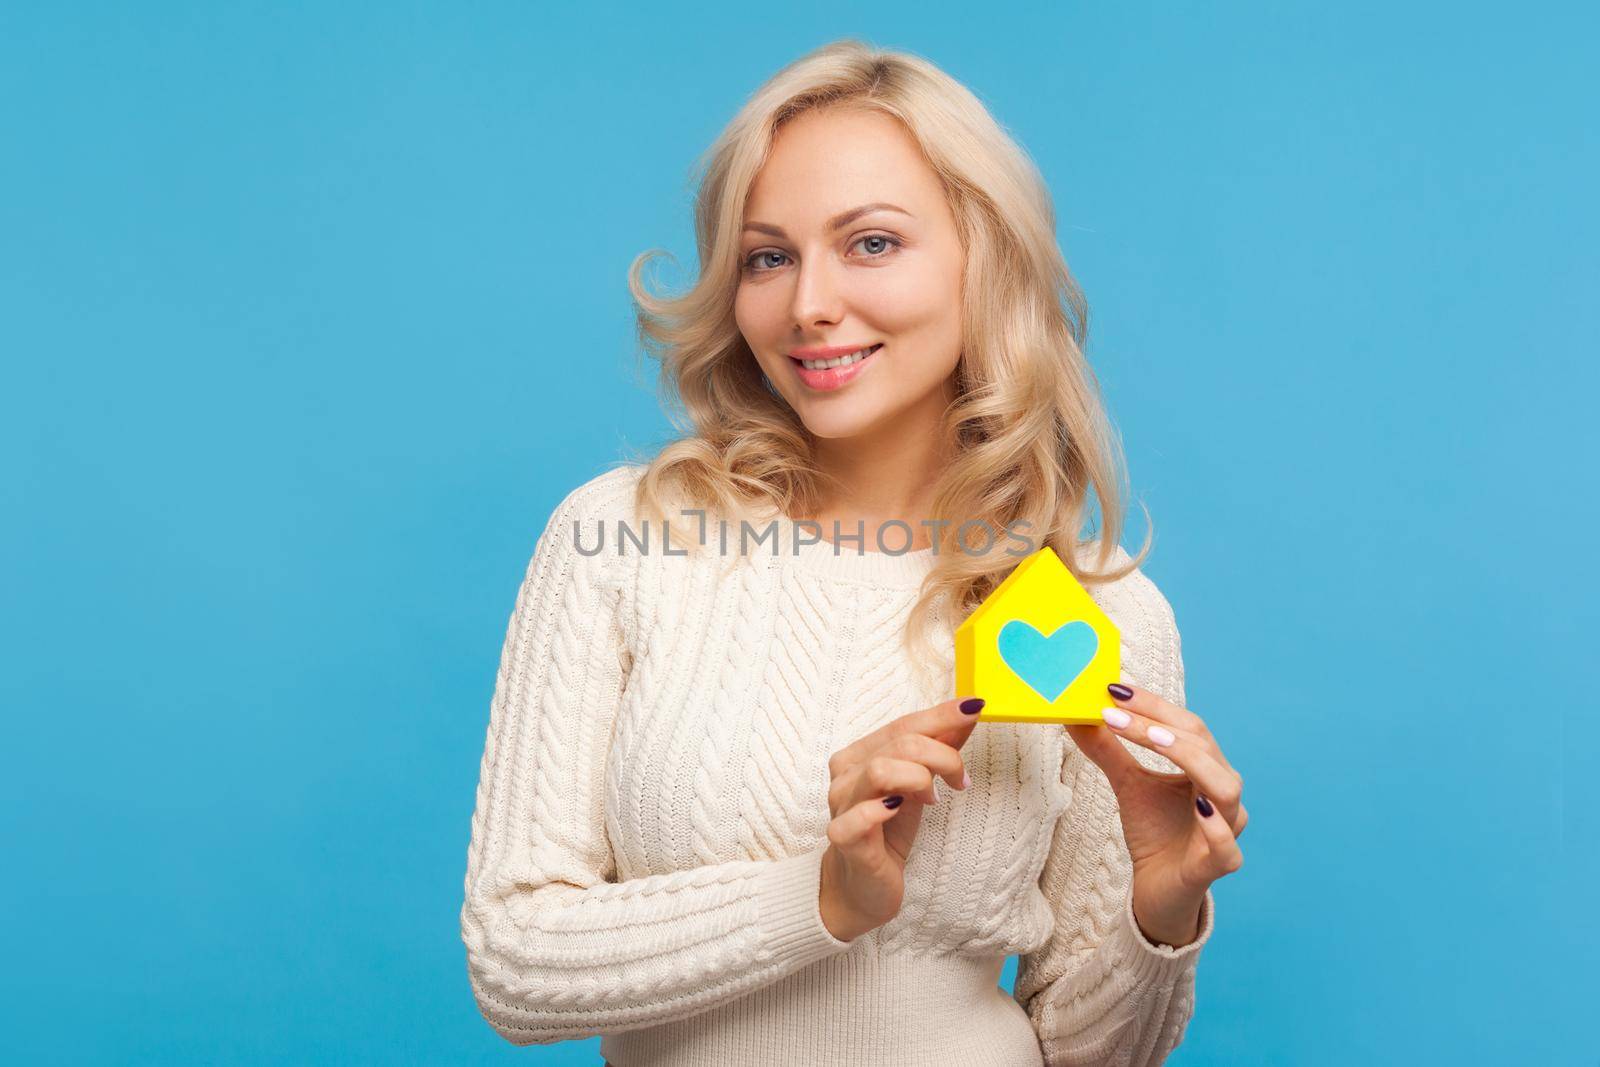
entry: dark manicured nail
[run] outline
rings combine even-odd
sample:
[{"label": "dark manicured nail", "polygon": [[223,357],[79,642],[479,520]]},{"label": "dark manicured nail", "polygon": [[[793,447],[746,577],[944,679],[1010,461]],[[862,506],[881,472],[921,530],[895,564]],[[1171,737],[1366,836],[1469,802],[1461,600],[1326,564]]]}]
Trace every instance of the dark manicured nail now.
[{"label": "dark manicured nail", "polygon": [[883,804],[890,809],[896,809],[903,801],[903,796],[895,795],[884,798]]},{"label": "dark manicured nail", "polygon": [[959,706],[962,713],[970,715],[977,714],[985,706],[985,702],[983,698],[973,697],[962,702]]},{"label": "dark manicured nail", "polygon": [[1197,795],[1196,802],[1197,807],[1200,813],[1204,817],[1210,817],[1214,811],[1213,804],[1203,795]]},{"label": "dark manicured nail", "polygon": [[1130,698],[1134,695],[1133,690],[1125,685],[1118,683],[1111,683],[1106,687],[1112,696],[1120,700],[1126,700]]}]

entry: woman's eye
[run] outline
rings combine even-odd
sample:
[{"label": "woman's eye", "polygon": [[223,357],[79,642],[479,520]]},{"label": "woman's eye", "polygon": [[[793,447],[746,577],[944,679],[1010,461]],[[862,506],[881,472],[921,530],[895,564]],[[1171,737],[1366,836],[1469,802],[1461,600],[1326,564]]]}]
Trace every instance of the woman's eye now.
[{"label": "woman's eye", "polygon": [[[857,239],[852,247],[872,242],[876,245],[867,251],[867,258],[880,258],[888,254],[890,250],[901,246],[902,242],[896,238],[881,234],[869,234]],[[760,250],[750,255],[745,262],[746,269],[756,273],[765,273],[781,265],[770,262],[767,257],[787,258],[784,253],[774,250]]]},{"label": "woman's eye", "polygon": [[[862,237],[855,243],[860,244],[871,241],[874,242],[881,242],[890,247],[898,247],[900,242],[886,235],[880,235],[874,234]],[[889,249],[885,248],[882,252],[871,252],[870,255],[875,256],[884,254]]]},{"label": "woman's eye", "polygon": [[759,251],[750,255],[746,261],[746,267],[755,271],[757,262],[761,260],[765,257],[776,256],[782,257],[783,253],[770,250]]}]

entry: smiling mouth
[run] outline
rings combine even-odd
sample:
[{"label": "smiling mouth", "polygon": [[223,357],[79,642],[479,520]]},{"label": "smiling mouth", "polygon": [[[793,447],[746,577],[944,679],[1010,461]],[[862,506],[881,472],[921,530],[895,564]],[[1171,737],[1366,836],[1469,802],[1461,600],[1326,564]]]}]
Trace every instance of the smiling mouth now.
[{"label": "smiling mouth", "polygon": [[831,360],[820,366],[815,365],[815,361],[808,361],[790,356],[789,358],[797,379],[809,390],[815,393],[829,393],[842,389],[870,369],[867,365],[873,361],[884,345],[880,343],[863,350],[865,355],[855,356],[848,362]]},{"label": "smiling mouth", "polygon": [[840,357],[826,361],[806,360],[792,356],[788,357],[799,367],[809,370],[818,371],[826,369],[843,368],[853,366],[864,361],[883,347],[883,343],[877,343],[847,357]]}]

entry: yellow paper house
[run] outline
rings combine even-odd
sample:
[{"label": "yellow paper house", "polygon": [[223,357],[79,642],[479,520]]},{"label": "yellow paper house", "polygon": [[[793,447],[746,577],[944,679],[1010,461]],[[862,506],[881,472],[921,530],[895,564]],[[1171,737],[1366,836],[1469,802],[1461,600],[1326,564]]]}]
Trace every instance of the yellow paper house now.
[{"label": "yellow paper house", "polygon": [[1101,709],[1112,703],[1105,687],[1120,678],[1120,633],[1049,546],[1025,558],[956,630],[956,696],[976,695],[986,700],[979,721],[1058,723],[1101,723]]}]

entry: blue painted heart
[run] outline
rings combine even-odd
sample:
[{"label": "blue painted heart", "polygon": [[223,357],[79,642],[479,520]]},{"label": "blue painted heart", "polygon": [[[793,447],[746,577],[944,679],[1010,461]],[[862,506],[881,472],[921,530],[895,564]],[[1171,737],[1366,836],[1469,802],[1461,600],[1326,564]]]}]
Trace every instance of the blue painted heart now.
[{"label": "blue painted heart", "polygon": [[1098,648],[1098,636],[1092,626],[1081,620],[1069,622],[1059,627],[1047,637],[1029,623],[1014,618],[1003,625],[998,636],[998,650],[1002,659],[1019,678],[1046,701],[1053,703],[1090,665]]}]

